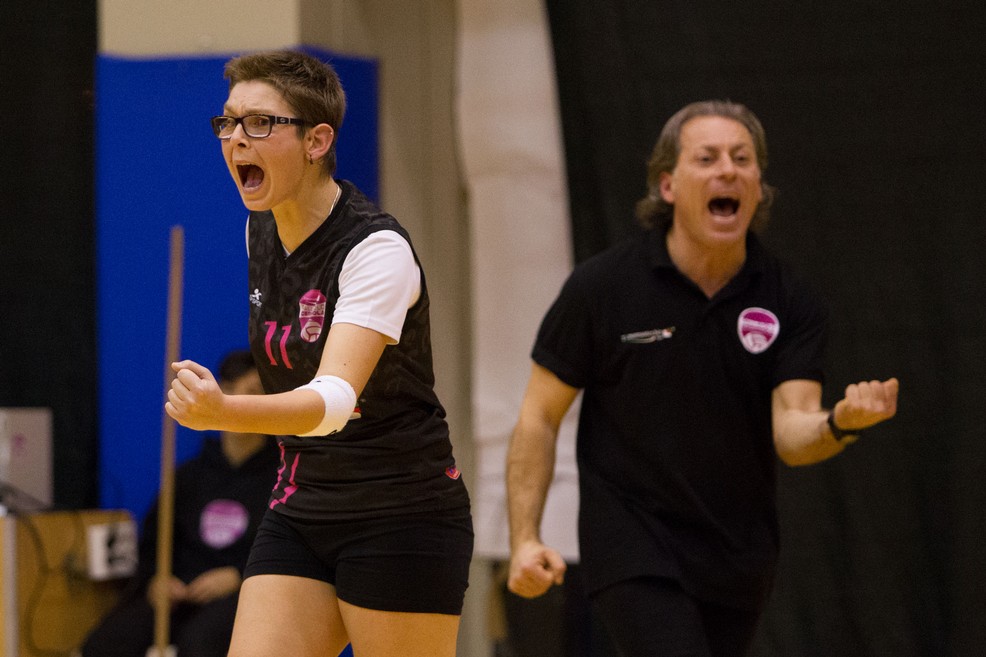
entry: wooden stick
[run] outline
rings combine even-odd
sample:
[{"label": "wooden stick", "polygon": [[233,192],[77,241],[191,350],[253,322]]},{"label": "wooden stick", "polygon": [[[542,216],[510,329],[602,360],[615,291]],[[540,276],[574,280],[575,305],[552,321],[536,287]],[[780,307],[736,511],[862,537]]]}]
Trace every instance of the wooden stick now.
[{"label": "wooden stick", "polygon": [[[176,423],[165,411],[163,415],[161,447],[161,480],[158,506],[157,551],[156,577],[166,583],[170,581],[172,570],[174,498],[175,444]],[[167,332],[164,377],[165,397],[175,375],[170,364],[179,360],[182,308],[184,232],[180,225],[171,228]],[[167,585],[160,585],[157,589],[155,599],[154,649],[157,657],[163,657],[169,653],[170,633],[170,603]]]}]

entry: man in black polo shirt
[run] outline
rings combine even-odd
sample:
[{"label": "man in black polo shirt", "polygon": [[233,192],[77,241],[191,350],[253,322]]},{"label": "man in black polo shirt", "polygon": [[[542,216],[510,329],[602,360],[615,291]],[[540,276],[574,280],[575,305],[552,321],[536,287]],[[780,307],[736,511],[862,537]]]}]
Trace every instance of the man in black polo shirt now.
[{"label": "man in black polo shirt", "polygon": [[826,313],[810,289],[764,249],[752,231],[765,222],[773,191],[761,178],[766,165],[766,139],[758,119],[742,105],[711,100],[686,106],[666,123],[648,166],[648,196],[638,204],[637,215],[647,229],[644,237],[619,244],[577,266],[542,322],[533,351],[533,370],[510,447],[507,473],[512,555],[509,586],[516,594],[534,598],[562,580],[565,566],[560,554],[540,541],[538,526],[553,468],[558,424],[579,391],[584,390],[577,446],[581,499],[579,526],[581,563],[587,589],[620,653],[629,657],[746,655],[771,584],[779,545],[774,491],[776,455],[789,465],[813,464],[840,453],[862,430],[896,414],[897,379],[852,384],[831,411],[821,408]]}]

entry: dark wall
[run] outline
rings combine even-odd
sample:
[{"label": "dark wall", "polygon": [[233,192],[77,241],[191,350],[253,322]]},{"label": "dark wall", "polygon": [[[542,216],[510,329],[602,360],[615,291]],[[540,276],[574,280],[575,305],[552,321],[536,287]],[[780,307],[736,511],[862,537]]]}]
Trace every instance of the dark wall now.
[{"label": "dark wall", "polygon": [[986,163],[983,21],[979,2],[836,0],[817,3],[729,2],[725,0],[614,0],[605,3],[571,0],[548,1],[557,68],[577,255],[581,260],[631,230],[633,205],[644,193],[646,161],[663,122],[680,107],[697,99],[728,98],[749,105],[765,125],[772,156],[766,179],[781,190],[765,241],[812,279],[830,305],[833,323],[825,402],[834,403],[846,385],[862,378],[901,378],[899,417],[872,431],[838,459],[806,469],[782,469],[779,488],[783,553],[773,600],[762,625],[756,655],[839,656],[979,655],[986,644],[986,559],[981,548],[986,537],[986,402],[986,303],[986,225],[979,210]]},{"label": "dark wall", "polygon": [[93,176],[93,64],[96,48],[96,0],[33,2],[14,0],[3,3],[0,25],[0,94],[5,114],[0,149],[0,259],[3,268],[0,279],[0,406],[48,406],[54,410],[54,499],[57,507],[82,508],[95,505],[97,452]]}]

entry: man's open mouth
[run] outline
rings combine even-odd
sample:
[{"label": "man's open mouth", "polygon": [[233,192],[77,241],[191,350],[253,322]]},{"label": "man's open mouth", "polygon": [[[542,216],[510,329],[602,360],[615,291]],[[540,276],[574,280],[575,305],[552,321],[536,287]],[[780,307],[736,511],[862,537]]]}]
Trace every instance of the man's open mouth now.
[{"label": "man's open mouth", "polygon": [[727,197],[716,197],[711,200],[708,205],[709,209],[713,215],[722,217],[731,216],[737,213],[739,206],[739,200]]},{"label": "man's open mouth", "polygon": [[260,186],[264,179],[264,171],[258,166],[251,164],[242,164],[236,166],[242,188],[247,189],[252,189]]}]

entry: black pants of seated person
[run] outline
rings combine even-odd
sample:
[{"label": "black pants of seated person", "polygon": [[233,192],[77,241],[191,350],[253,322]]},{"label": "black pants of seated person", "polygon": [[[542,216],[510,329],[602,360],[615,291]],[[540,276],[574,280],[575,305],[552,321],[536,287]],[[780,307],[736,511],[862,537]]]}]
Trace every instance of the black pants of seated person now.
[{"label": "black pants of seated person", "polygon": [[[225,657],[228,651],[236,609],[238,592],[202,605],[181,604],[172,611],[169,635],[171,645],[175,646],[179,657]],[[81,648],[82,657],[144,657],[154,642],[154,610],[144,595],[140,595],[122,603],[113,609],[89,635]]]}]

